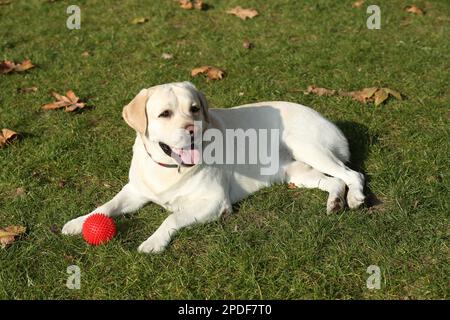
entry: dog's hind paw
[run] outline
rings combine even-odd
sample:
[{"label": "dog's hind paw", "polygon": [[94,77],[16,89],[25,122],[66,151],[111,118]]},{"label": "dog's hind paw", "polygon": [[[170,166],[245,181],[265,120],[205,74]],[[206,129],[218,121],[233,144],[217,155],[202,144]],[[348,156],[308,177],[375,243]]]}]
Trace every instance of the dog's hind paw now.
[{"label": "dog's hind paw", "polygon": [[360,206],[364,204],[365,198],[364,194],[359,190],[350,188],[348,193],[347,196],[347,201],[348,205],[351,209],[355,209],[360,207]]},{"label": "dog's hind paw", "polygon": [[345,204],[345,200],[344,199],[337,196],[331,196],[328,198],[327,205],[327,214],[337,213],[338,212],[344,209]]}]

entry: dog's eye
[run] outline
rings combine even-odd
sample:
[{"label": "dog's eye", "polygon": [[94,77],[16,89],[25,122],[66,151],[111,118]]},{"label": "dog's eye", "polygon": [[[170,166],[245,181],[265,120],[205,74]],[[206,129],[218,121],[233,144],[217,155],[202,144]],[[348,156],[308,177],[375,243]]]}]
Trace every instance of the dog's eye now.
[{"label": "dog's eye", "polygon": [[190,110],[191,113],[195,113],[199,111],[200,109],[200,108],[196,106],[192,106],[191,105]]},{"label": "dog's eye", "polygon": [[169,110],[165,110],[165,111],[161,113],[158,117],[167,118],[171,116],[172,114],[173,113]]}]

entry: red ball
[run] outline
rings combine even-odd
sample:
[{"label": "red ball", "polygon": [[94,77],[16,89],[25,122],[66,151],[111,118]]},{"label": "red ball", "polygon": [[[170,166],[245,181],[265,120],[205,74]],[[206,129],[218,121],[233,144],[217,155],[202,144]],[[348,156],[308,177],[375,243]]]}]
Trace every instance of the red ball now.
[{"label": "red ball", "polygon": [[116,232],[116,227],[115,223],[113,219],[101,213],[95,213],[87,218],[83,224],[82,233],[83,237],[88,244],[94,245],[98,245],[105,244],[111,240],[115,236]]}]

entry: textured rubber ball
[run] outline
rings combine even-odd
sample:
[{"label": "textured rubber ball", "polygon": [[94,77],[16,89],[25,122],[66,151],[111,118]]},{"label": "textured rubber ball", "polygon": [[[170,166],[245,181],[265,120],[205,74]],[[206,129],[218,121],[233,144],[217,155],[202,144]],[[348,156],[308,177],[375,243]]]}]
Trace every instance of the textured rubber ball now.
[{"label": "textured rubber ball", "polygon": [[115,223],[113,219],[101,213],[95,213],[87,218],[83,224],[82,233],[84,239],[88,243],[95,246],[105,244],[111,240],[115,236],[116,232],[116,227]]}]

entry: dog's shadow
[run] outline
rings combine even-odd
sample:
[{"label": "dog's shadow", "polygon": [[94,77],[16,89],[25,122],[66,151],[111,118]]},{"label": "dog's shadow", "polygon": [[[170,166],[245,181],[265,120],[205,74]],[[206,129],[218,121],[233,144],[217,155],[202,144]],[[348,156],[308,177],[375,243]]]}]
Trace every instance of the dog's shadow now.
[{"label": "dog's shadow", "polygon": [[365,162],[368,156],[370,148],[374,145],[378,143],[378,135],[374,135],[370,133],[368,127],[362,124],[356,122],[350,121],[339,121],[335,123],[342,131],[348,140],[350,149],[351,155],[349,166],[354,170],[365,173]]}]

